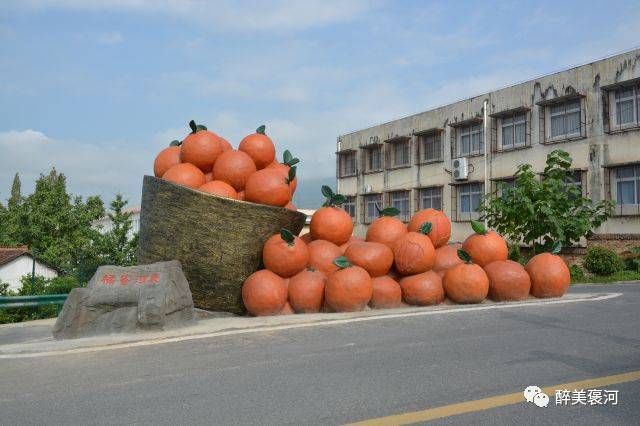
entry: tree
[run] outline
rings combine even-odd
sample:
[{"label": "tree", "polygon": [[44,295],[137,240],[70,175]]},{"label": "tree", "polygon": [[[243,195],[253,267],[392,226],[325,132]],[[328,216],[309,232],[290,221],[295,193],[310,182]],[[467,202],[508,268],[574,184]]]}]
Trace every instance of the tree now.
[{"label": "tree", "polygon": [[19,244],[19,237],[18,237],[20,225],[19,220],[22,214],[22,210],[24,205],[24,199],[21,193],[21,182],[18,173],[15,173],[12,185],[10,198],[7,201],[7,207],[5,208],[0,203],[0,218],[3,225],[0,229],[0,244],[5,245],[15,245]]},{"label": "tree", "polygon": [[131,212],[125,212],[123,208],[127,205],[128,201],[123,199],[122,194],[117,194],[115,199],[110,204],[111,212],[107,214],[112,223],[112,228],[101,237],[100,252],[102,263],[124,266],[134,265],[136,263],[138,244],[138,234],[130,235],[132,228]]},{"label": "tree", "polygon": [[530,164],[523,164],[518,167],[515,177],[515,186],[510,188],[502,185],[502,194],[495,193],[487,194],[479,211],[490,227],[507,237],[513,243],[533,244],[533,250],[550,250],[555,241],[560,241],[563,246],[568,246],[582,237],[588,235],[610,217],[613,211],[613,203],[607,199],[594,204],[590,199],[583,197],[580,188],[566,184],[570,171],[572,160],[567,152],[560,150],[555,150],[548,154],[542,179],[537,179]]},{"label": "tree", "polygon": [[[1,236],[4,244],[26,244],[37,257],[67,274],[75,272],[81,262],[86,262],[88,257],[96,255],[92,245],[98,235],[97,231],[91,228],[91,222],[101,217],[104,213],[103,201],[98,197],[90,197],[84,202],[81,197],[68,194],[66,187],[66,177],[53,168],[47,175],[41,174],[36,183],[34,192],[25,198],[20,195],[21,204],[10,202],[7,210],[8,226]],[[17,202],[19,190],[19,179],[15,179],[12,191],[12,199]]]}]

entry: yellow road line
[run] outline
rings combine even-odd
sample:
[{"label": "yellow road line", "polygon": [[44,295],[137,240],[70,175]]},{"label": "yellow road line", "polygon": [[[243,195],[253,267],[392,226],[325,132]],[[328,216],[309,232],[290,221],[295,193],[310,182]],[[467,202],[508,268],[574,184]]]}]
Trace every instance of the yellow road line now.
[{"label": "yellow road line", "polygon": [[[395,415],[367,420],[351,424],[348,426],[401,425],[412,424],[467,413],[485,410],[525,402],[523,392],[514,393],[448,405],[409,413]],[[555,394],[555,390],[568,390],[596,388],[638,380],[640,380],[640,371],[626,373],[555,385],[543,388],[542,391],[549,395],[551,400]]]}]

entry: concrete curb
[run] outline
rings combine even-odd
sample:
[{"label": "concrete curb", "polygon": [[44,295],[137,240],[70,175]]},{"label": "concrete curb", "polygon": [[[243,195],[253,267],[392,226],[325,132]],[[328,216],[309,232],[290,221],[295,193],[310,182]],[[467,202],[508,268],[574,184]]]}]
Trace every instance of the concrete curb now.
[{"label": "concrete curb", "polygon": [[506,302],[496,303],[489,301],[476,305],[445,304],[429,307],[413,307],[383,310],[372,310],[350,313],[327,313],[265,317],[232,317],[200,319],[191,326],[179,329],[145,333],[129,334],[118,334],[98,337],[64,340],[55,340],[51,337],[28,342],[0,345],[0,359],[25,358],[82,353],[152,345],[238,334],[254,333],[287,329],[337,325],[347,323],[431,315],[459,313],[497,309],[520,308],[611,299],[619,296],[623,293],[577,293],[554,299],[537,299],[533,298],[520,302]]}]

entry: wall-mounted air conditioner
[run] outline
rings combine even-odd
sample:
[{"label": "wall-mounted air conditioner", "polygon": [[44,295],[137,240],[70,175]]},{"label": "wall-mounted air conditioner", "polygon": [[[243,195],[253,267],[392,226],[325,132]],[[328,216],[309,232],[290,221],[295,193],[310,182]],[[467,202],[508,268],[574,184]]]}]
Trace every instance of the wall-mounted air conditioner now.
[{"label": "wall-mounted air conditioner", "polygon": [[464,180],[468,179],[469,170],[468,165],[468,160],[465,156],[460,158],[452,159],[452,174],[454,180]]}]

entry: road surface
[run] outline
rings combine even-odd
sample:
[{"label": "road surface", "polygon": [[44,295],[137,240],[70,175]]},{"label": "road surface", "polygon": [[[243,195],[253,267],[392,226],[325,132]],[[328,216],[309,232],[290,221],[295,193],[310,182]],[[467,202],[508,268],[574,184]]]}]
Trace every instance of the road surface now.
[{"label": "road surface", "polygon": [[[327,326],[249,333],[122,349],[24,359],[0,359],[0,424],[339,424],[383,418],[383,423],[398,423],[403,417],[386,417],[413,413],[417,418],[435,408],[488,398],[500,401],[530,385],[544,387],[640,371],[640,285],[572,286],[571,293],[622,293],[618,297],[596,301],[450,313],[445,315],[402,317]],[[561,422],[591,424],[636,424],[640,415],[640,381],[626,376],[628,381],[600,386],[599,389],[618,390],[618,404],[557,406],[552,395],[549,407],[540,408],[531,403],[504,404],[482,411],[476,402],[465,405],[469,411],[460,415],[457,406],[443,410],[449,414],[436,420],[434,424],[557,424]]]}]

